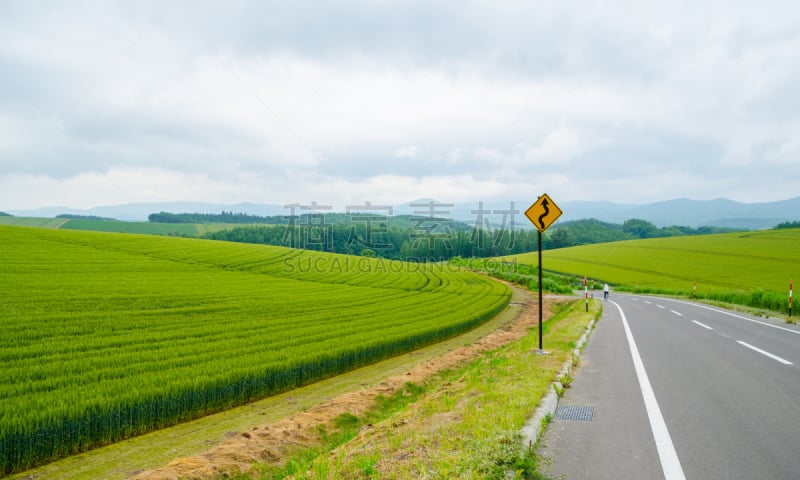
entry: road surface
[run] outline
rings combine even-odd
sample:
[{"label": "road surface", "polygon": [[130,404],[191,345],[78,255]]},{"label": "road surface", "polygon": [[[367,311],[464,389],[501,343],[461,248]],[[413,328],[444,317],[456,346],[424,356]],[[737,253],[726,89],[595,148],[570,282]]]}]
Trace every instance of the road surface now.
[{"label": "road surface", "polygon": [[571,479],[800,479],[800,328],[777,321],[679,300],[614,293],[604,307],[604,313],[585,350],[573,383],[559,403],[559,410],[544,437],[541,453],[552,460],[551,473]]}]

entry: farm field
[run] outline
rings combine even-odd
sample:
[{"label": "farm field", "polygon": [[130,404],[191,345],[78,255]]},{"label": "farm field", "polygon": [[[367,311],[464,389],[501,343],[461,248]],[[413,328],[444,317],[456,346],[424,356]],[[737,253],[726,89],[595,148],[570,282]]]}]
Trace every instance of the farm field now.
[{"label": "farm field", "polygon": [[[626,241],[543,251],[543,263],[546,270],[574,275],[611,283],[619,289],[658,293],[672,293],[690,295],[695,281],[699,297],[726,300],[779,311],[788,310],[788,291],[790,279],[800,280],[800,229],[785,229],[700,236],[666,238]],[[507,260],[515,258],[522,264],[537,265],[536,252],[505,258]]]},{"label": "farm field", "polygon": [[94,231],[118,233],[131,233],[157,235],[166,235],[197,236],[197,227],[193,224],[167,224],[147,222],[135,222],[104,220],[76,219],[71,219],[58,228],[69,230],[75,230]]},{"label": "farm field", "polygon": [[505,286],[475,274],[439,265],[429,266],[253,245],[174,238],[0,226],[0,240],[6,253],[0,275],[0,315],[4,320],[4,334],[0,341],[0,475],[5,474],[293,388],[439,341],[467,330],[489,319],[508,304],[511,291]]},{"label": "farm field", "polygon": [[69,220],[66,219],[35,217],[24,217],[4,216],[0,216],[0,225],[21,226],[45,228],[59,228]]},{"label": "farm field", "polygon": [[227,229],[244,226],[240,224],[224,224],[220,223],[206,224],[188,224],[119,221],[114,220],[73,219],[57,218],[0,216],[0,225],[23,226],[60,229],[122,233],[131,233],[155,235],[168,235],[194,237]]}]

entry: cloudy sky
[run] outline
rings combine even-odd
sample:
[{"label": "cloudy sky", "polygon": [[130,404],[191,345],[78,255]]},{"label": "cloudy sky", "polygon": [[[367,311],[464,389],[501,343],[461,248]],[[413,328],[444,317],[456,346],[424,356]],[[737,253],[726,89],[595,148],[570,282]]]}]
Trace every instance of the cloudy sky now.
[{"label": "cloudy sky", "polygon": [[250,202],[279,204],[314,201],[339,207],[363,201],[400,203],[427,197],[449,202],[535,198],[543,191],[560,200],[601,200],[642,203],[681,197],[700,199],[726,198],[747,202],[773,201],[800,196],[800,6],[795,2],[710,1],[656,2],[470,1],[290,1],[28,1],[0,0],[0,211],[58,205],[79,208],[135,202],[187,200],[226,203]]}]

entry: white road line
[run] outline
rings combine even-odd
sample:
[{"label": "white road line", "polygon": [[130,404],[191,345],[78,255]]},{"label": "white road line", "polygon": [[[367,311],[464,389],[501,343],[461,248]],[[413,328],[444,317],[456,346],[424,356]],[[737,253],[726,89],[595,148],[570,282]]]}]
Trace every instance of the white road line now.
[{"label": "white road line", "polygon": [[674,310],[670,310],[671,312],[672,313],[678,316],[683,316],[682,314]]},{"label": "white road line", "polygon": [[685,476],[654,393],[646,372],[637,347],[625,315],[620,305],[613,301],[609,301],[617,307],[621,316],[643,398],[656,445],[663,472],[666,480],[685,480]]},{"label": "white road line", "polygon": [[692,320],[692,322],[708,330],[713,330],[713,328],[701,322],[694,320]]},{"label": "white road line", "polygon": [[773,354],[756,347],[745,342],[738,340],[736,341],[741,345],[764,355],[785,365],[793,365],[793,362],[791,362]]},{"label": "white road line", "polygon": [[800,330],[796,330],[779,326],[764,322],[748,318],[732,313],[707,306],[700,304],[682,301],[680,300],[673,300],[676,302],[681,303],[687,305],[694,306],[715,312],[723,314],[765,326],[770,327],[789,332],[796,334],[800,334]]},{"label": "white road line", "polygon": [[656,305],[656,306],[661,309],[665,309],[665,307],[659,304]]},{"label": "white road line", "polygon": [[647,300],[644,300],[644,303],[647,304],[651,304],[653,303]]}]

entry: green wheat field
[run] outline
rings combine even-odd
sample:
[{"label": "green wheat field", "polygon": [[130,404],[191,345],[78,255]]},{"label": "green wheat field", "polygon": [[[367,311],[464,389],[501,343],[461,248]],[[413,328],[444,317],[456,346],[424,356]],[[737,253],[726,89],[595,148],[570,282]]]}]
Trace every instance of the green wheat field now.
[{"label": "green wheat field", "polygon": [[0,317],[4,323],[0,341],[0,476],[287,390],[455,336],[489,319],[507,306],[512,292],[505,285],[462,269],[444,265],[421,265],[276,247],[155,236],[0,226],[3,264],[0,274]]},{"label": "green wheat field", "polygon": [[[543,266],[545,270],[588,278],[598,282],[609,282],[618,290],[672,294],[691,296],[696,284],[697,297],[726,301],[783,312],[788,311],[788,297],[790,280],[800,280],[800,229],[782,229],[724,234],[636,240],[574,247],[543,252]],[[528,265],[538,265],[536,252],[504,258]]]}]

